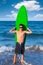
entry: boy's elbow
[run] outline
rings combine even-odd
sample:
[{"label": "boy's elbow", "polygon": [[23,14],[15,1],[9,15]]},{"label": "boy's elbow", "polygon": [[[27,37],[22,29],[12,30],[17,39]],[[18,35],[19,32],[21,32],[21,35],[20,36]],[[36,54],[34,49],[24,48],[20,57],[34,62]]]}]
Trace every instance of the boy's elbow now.
[{"label": "boy's elbow", "polygon": [[32,34],[32,31],[31,32]]},{"label": "boy's elbow", "polygon": [[32,34],[32,31],[30,31],[30,34]]},{"label": "boy's elbow", "polygon": [[10,30],[9,32],[11,32]]},{"label": "boy's elbow", "polygon": [[13,31],[11,30],[8,32],[13,33]]}]

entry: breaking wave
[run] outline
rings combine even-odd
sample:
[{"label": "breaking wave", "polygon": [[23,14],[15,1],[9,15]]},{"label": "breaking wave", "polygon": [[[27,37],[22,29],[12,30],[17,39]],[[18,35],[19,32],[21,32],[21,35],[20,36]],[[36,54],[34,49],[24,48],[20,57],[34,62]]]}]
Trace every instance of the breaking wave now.
[{"label": "breaking wave", "polygon": [[[0,53],[5,52],[11,52],[15,50],[15,47],[13,46],[0,46]],[[43,51],[43,46],[39,45],[41,46],[35,45],[37,46],[25,46],[25,50],[32,50]]]}]

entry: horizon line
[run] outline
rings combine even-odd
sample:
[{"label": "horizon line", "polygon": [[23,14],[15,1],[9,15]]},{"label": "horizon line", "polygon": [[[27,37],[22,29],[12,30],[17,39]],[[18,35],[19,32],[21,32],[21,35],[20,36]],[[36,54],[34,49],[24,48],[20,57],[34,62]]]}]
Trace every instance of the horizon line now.
[{"label": "horizon line", "polygon": [[[43,20],[28,20],[31,21],[43,21]],[[14,20],[3,20],[6,21],[16,21]],[[4,21],[2,20],[0,20],[0,21]]]}]

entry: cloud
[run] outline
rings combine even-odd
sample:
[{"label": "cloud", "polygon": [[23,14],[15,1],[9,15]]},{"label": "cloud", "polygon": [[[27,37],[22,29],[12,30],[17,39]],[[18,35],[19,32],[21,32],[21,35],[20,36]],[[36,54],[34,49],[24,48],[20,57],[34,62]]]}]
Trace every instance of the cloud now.
[{"label": "cloud", "polygon": [[13,19],[7,18],[3,18],[5,17],[1,18],[0,17],[0,21],[13,21]]},{"label": "cloud", "polygon": [[17,13],[15,11],[11,11],[11,14],[10,14],[5,15],[11,19],[17,20],[16,19]]},{"label": "cloud", "polygon": [[32,11],[37,10],[35,11],[42,10],[43,8],[40,7],[39,2],[35,1],[36,0],[32,0],[30,1],[25,1],[15,4],[17,5],[12,4],[12,6],[17,9],[18,9],[23,5],[28,9],[26,10]]},{"label": "cloud", "polygon": [[43,20],[43,14],[38,14],[33,17],[37,20]]}]

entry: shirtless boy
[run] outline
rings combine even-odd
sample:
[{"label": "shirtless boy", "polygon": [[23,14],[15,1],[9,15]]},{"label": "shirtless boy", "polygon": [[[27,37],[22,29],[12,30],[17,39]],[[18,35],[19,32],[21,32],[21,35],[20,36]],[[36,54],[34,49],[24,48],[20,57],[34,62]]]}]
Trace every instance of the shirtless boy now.
[{"label": "shirtless boy", "polygon": [[17,54],[21,54],[21,62],[23,62],[24,58],[24,49],[25,51],[24,42],[25,34],[31,34],[33,32],[31,30],[27,28],[27,30],[23,30],[23,26],[24,25],[20,24],[20,30],[11,29],[10,32],[12,33],[16,33],[17,34],[17,38],[15,51],[14,58],[13,62],[16,63],[16,60]]}]

